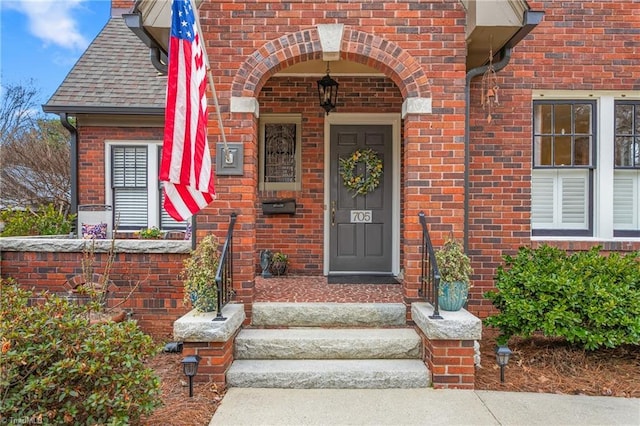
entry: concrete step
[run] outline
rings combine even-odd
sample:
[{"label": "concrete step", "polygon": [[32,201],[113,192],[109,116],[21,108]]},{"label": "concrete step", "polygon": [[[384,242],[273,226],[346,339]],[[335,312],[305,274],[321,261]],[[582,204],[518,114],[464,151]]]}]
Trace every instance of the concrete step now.
[{"label": "concrete step", "polygon": [[353,329],[349,328],[292,328],[288,329],[242,329],[235,340],[235,359],[420,359],[421,339],[413,328],[386,328],[382,329],[368,328]]},{"label": "concrete step", "polygon": [[408,388],[424,388],[430,385],[428,370],[423,362],[419,360],[400,359],[388,360],[358,360],[235,360],[227,373],[227,385],[234,387],[317,389],[339,388],[360,389]]},{"label": "concrete step", "polygon": [[253,304],[252,313],[252,325],[256,327],[375,327],[406,326],[406,306],[401,303],[300,303],[278,302],[259,302]]}]

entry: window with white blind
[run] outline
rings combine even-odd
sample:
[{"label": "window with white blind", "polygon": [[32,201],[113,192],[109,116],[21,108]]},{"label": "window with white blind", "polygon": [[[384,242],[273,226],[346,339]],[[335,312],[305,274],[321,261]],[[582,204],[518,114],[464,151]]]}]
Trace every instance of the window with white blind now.
[{"label": "window with white blind", "polygon": [[532,175],[532,235],[566,235],[583,236],[592,235],[592,193],[596,130],[595,121],[596,105],[595,101],[535,101],[534,106],[534,136],[533,140],[534,160],[534,169]]},{"label": "window with white blind", "polygon": [[112,151],[112,181],[114,221],[121,230],[146,228],[148,224],[148,200],[147,179],[148,154],[146,146],[113,146]]},{"label": "window with white blind", "polygon": [[614,236],[629,236],[636,237],[640,236],[640,107],[640,101],[615,101],[614,178],[613,188],[614,196],[613,204],[614,208]]},{"label": "window with white blind", "polygon": [[620,238],[640,238],[640,93],[627,93],[574,91],[576,92],[539,92],[533,104],[533,158],[531,208],[532,236],[548,237],[613,239]]},{"label": "window with white blind", "polygon": [[176,221],[168,215],[162,207],[163,195],[162,186],[158,178],[161,150],[161,146],[157,143],[142,143],[138,142],[120,143],[107,144],[107,170],[110,176],[109,185],[110,192],[107,196],[113,206],[114,220],[120,230],[138,230],[155,226],[165,230],[177,229],[181,230],[185,229],[185,223]]}]

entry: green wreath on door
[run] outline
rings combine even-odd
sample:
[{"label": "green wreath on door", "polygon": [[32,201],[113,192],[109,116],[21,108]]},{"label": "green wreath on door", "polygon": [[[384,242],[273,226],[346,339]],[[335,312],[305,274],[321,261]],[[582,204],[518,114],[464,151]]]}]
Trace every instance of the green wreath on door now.
[{"label": "green wreath on door", "polygon": [[[379,186],[383,172],[383,163],[374,150],[369,149],[357,150],[346,158],[339,158],[339,172],[345,186],[349,192],[353,192],[353,197],[360,195],[365,195],[373,191]],[[365,170],[364,174],[355,174],[356,167],[359,162],[365,163]]]}]

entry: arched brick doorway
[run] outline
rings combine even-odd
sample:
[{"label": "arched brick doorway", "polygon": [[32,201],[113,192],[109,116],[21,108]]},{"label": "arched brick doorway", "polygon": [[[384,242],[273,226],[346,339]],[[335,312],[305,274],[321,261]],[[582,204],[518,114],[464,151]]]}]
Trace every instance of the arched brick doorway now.
[{"label": "arched brick doorway", "polygon": [[[425,128],[428,119],[423,117],[431,111],[431,88],[425,69],[411,54],[398,45],[379,36],[345,26],[340,46],[340,59],[366,65],[380,72],[393,82],[401,94],[403,102],[397,112],[404,119],[402,144],[424,142],[429,138],[412,136],[421,133],[416,129]],[[252,120],[253,132],[244,132],[244,145],[257,154],[259,145],[257,128],[260,107],[257,100],[266,83],[278,72],[292,65],[311,60],[323,60],[323,49],[318,30],[314,27],[288,34],[268,42],[251,54],[238,69],[231,85],[231,111],[240,123]],[[410,191],[410,185],[404,183],[401,209],[403,218],[402,244],[420,245],[421,236],[416,234],[419,207],[409,207],[418,204],[411,201],[416,198],[415,191]],[[404,253],[401,269],[405,279],[405,295],[407,299],[416,299],[420,270],[415,249]],[[414,166],[406,162],[408,151],[404,149],[401,159],[405,173],[410,172]],[[245,170],[254,177],[257,173],[255,160],[253,164],[245,165]],[[260,249],[253,235],[251,247],[245,247],[253,253],[258,253]],[[260,214],[256,208],[254,215]]]}]

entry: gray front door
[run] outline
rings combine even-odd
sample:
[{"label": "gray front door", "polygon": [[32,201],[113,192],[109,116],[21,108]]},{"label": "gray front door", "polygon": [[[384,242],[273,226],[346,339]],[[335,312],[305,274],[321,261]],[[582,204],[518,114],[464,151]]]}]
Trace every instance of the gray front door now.
[{"label": "gray front door", "polygon": [[[330,129],[330,212],[330,236],[329,273],[347,273],[392,274],[392,178],[393,174],[392,163],[392,125],[331,125]],[[357,150],[361,150],[372,149],[382,161],[383,169],[381,180],[376,189],[369,193],[356,195],[347,189],[339,172],[340,158],[348,158]],[[356,164],[354,175],[364,176],[366,165],[361,161]]]}]

